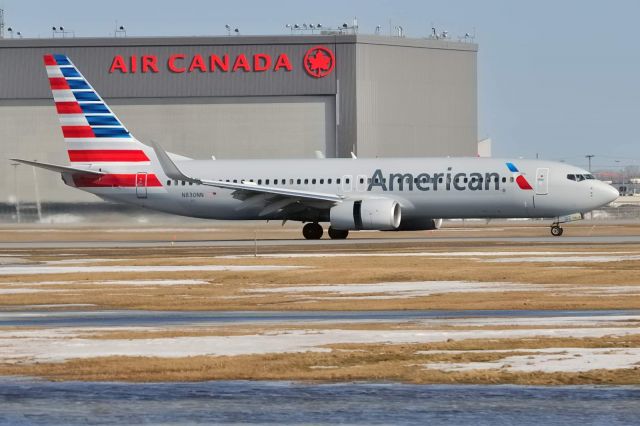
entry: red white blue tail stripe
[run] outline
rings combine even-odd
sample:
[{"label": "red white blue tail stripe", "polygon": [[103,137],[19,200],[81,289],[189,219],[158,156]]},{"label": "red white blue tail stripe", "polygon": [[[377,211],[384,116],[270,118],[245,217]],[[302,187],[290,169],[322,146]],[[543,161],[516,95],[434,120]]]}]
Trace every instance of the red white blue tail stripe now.
[{"label": "red white blue tail stripe", "polygon": [[66,55],[58,54],[48,54],[43,56],[64,139],[67,143],[70,162],[89,163],[130,163],[149,162],[149,158],[141,148],[142,146],[130,133],[100,96],[82,75]]}]

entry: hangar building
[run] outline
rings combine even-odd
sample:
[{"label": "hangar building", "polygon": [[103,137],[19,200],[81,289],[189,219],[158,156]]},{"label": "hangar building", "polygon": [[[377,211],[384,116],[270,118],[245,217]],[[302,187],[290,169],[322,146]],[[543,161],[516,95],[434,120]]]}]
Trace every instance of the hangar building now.
[{"label": "hangar building", "polygon": [[66,165],[68,161],[42,58],[47,53],[66,53],[133,134],[141,141],[157,140],[166,150],[194,158],[271,158],[312,157],[319,150],[327,157],[349,157],[352,151],[360,157],[471,156],[477,155],[477,123],[476,44],[443,40],[340,34],[267,36],[26,39],[0,39],[0,138],[2,145],[0,176],[0,203],[13,205],[17,193],[20,202],[32,202],[38,193],[42,202],[98,201],[94,196],[69,188],[51,174],[22,165],[12,167],[7,158],[16,157]]}]

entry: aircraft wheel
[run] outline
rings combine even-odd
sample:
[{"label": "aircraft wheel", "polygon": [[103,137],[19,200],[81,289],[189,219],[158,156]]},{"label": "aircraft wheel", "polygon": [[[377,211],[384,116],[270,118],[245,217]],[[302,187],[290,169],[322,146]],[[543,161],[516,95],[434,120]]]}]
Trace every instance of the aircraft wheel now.
[{"label": "aircraft wheel", "polygon": [[328,232],[329,237],[332,239],[346,239],[350,231],[346,230],[338,230],[331,227],[329,227]]},{"label": "aircraft wheel", "polygon": [[563,232],[563,228],[557,225],[555,225],[551,227],[551,234],[554,236],[559,237],[557,236],[562,236]]},{"label": "aircraft wheel", "polygon": [[322,226],[317,223],[306,223],[303,228],[303,235],[305,239],[314,240],[320,239],[323,234],[323,230]]}]

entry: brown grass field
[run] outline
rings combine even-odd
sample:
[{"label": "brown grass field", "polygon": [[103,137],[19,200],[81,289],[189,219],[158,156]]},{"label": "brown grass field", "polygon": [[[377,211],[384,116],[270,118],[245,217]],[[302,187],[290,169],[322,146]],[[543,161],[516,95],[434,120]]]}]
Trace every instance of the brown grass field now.
[{"label": "brown grass field", "polygon": [[[196,247],[172,246],[170,241],[242,239],[299,238],[299,227],[288,226],[283,230],[273,227],[235,230],[231,228],[172,231],[152,228],[132,235],[101,228],[95,230],[73,227],[43,232],[37,228],[0,228],[0,241],[118,241],[132,238],[167,242],[167,246],[139,248],[0,249],[5,265],[13,257],[27,265],[46,265],[50,262],[75,261],[64,266],[115,266],[113,271],[99,273],[73,272],[32,275],[0,275],[0,307],[5,310],[20,310],[29,305],[61,305],[53,309],[65,309],[66,304],[87,304],[87,308],[75,307],[67,309],[218,310],[278,311],[311,310],[454,310],[498,309],[519,310],[581,310],[640,309],[640,259],[593,262],[588,256],[640,256],[640,244],[582,244],[554,240],[550,243],[476,242],[460,239],[449,241],[413,241],[367,244],[366,238],[349,245],[269,246],[258,243],[260,256],[253,258],[254,247]],[[102,357],[70,360],[58,363],[0,363],[0,374],[37,376],[53,380],[116,380],[141,381],[241,379],[262,380],[310,380],[319,381],[384,380],[423,383],[610,384],[640,384],[640,368],[573,373],[522,373],[494,370],[447,372],[424,368],[422,364],[447,361],[459,362],[497,360],[513,354],[496,350],[576,347],[583,348],[640,348],[640,326],[637,334],[621,337],[595,338],[468,340],[426,344],[384,344],[332,345],[329,352],[280,353],[233,356],[198,356],[179,358],[145,357]],[[450,292],[393,298],[374,298],[382,293],[340,294],[333,292],[261,292],[257,290],[291,286],[424,281],[461,281],[523,284],[523,290]],[[168,330],[110,331],[86,334],[91,339],[144,339],[187,336],[238,335],[282,330],[282,324],[209,328],[186,327]],[[491,225],[449,228],[432,233],[365,233],[357,236],[381,238],[407,236],[461,237],[547,235],[548,228],[536,225],[523,227]],[[117,267],[134,265],[151,267],[165,265],[270,265],[295,266],[299,269],[264,271],[121,272]],[[505,257],[494,252],[551,252],[560,258],[570,252],[585,253],[585,259],[578,262],[496,262]],[[567,225],[565,235],[640,235],[640,225],[591,226]],[[413,329],[417,324],[344,324],[287,324],[288,329],[374,329],[388,327]],[[172,279],[202,280],[202,284],[172,285],[133,285],[140,280],[167,280]],[[299,253],[341,253],[345,257],[294,257]],[[439,257],[401,255],[423,253],[456,253]],[[487,256],[458,256],[465,252],[486,252]],[[128,281],[132,284],[102,284],[102,280]],[[443,350],[459,350],[465,353],[422,353]],[[18,289],[44,290],[30,293],[12,291]],[[379,256],[386,253],[401,253],[397,256]],[[290,253],[292,257],[268,257]],[[502,329],[527,328],[513,325]]]}]

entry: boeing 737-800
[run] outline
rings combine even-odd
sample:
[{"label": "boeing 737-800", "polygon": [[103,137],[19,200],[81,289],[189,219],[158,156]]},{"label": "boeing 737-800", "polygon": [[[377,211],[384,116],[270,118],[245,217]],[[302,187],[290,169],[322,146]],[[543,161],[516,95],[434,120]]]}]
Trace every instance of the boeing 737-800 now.
[{"label": "boeing 737-800", "polygon": [[444,218],[552,218],[551,233],[557,236],[562,234],[561,223],[582,218],[584,213],[605,205],[618,198],[618,192],[609,185],[597,180],[588,171],[562,163],[543,161],[482,158],[411,158],[272,160],[195,160],[166,152],[156,144],[149,146],[140,142],[131,134],[66,55],[44,55],[44,61],[69,158],[70,166],[15,159],[20,162],[60,173],[65,184],[94,194],[106,200],[132,204],[155,210],[192,217],[229,220],[275,220],[304,222],[303,234],[306,239],[320,239],[323,234],[322,222],[329,223],[328,233],[331,238],[344,239],[350,230],[429,230],[438,228]]}]

